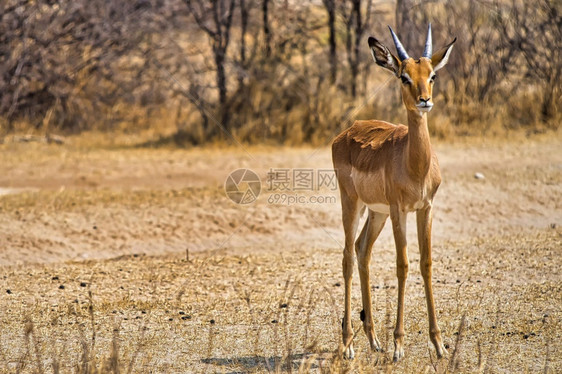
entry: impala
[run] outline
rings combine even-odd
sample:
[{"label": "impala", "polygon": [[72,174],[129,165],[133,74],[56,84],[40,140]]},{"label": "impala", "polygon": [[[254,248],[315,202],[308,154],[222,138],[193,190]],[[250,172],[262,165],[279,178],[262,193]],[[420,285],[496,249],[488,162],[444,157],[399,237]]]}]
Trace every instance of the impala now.
[{"label": "impala", "polygon": [[[342,218],[345,236],[345,245],[342,262],[345,285],[345,302],[342,332],[345,357],[353,358],[353,334],[351,320],[351,296],[354,250],[356,254],[360,278],[363,309],[360,316],[372,350],[381,351],[381,346],[374,330],[369,279],[369,267],[373,245],[390,215],[396,248],[396,269],[398,281],[398,298],[396,323],[394,333],[394,362],[404,357],[404,306],[405,284],[409,266],[406,237],[406,217],[409,212],[416,212],[418,237],[420,253],[420,268],[424,283],[429,323],[429,337],[435,347],[438,357],[442,357],[446,352],[437,322],[431,280],[432,271],[431,248],[432,202],[441,181],[441,177],[437,158],[431,147],[427,121],[428,112],[433,108],[432,91],[437,71],[446,64],[456,39],[433,55],[430,23],[422,57],[416,60],[409,57],[394,31],[389,27],[397,52],[397,56],[391,53],[388,48],[375,38],[369,37],[368,42],[373,58],[378,65],[390,71],[401,80],[402,99],[407,112],[407,126],[376,120],[355,121],[353,125],[338,136],[332,144],[332,155],[341,194]],[[368,217],[356,242],[355,237],[359,220],[366,207],[368,211]]]}]

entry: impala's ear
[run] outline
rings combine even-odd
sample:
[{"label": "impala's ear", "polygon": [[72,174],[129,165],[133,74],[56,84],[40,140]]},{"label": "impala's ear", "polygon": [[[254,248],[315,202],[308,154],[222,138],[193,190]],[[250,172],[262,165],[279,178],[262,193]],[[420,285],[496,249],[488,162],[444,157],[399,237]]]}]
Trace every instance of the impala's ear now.
[{"label": "impala's ear", "polygon": [[454,43],[455,43],[457,39],[455,36],[455,39],[449,44],[432,55],[431,60],[434,71],[436,71],[440,69],[444,66],[445,66],[448,61]]},{"label": "impala's ear", "polygon": [[381,43],[374,37],[369,37],[368,40],[369,45],[373,58],[378,65],[392,72],[397,76],[400,68],[400,61],[390,52],[388,48]]}]

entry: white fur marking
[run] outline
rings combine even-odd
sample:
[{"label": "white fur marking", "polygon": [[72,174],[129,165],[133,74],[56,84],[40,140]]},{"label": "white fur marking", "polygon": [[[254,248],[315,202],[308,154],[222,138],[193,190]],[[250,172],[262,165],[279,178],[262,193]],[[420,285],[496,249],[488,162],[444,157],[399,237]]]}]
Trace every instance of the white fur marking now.
[{"label": "white fur marking", "polygon": [[377,203],[375,204],[366,204],[366,206],[371,210],[380,213],[386,214],[390,214],[390,209],[389,205]]},{"label": "white fur marking", "polygon": [[[371,210],[378,213],[386,214],[390,214],[390,209],[389,205],[384,204],[380,203],[374,203],[372,204],[366,204],[367,207]],[[425,204],[422,200],[416,202],[411,206],[407,206],[406,209],[407,212],[412,212],[421,209],[426,205]]]},{"label": "white fur marking", "polygon": [[393,65],[393,60],[392,56],[390,52],[387,52],[387,57],[388,63],[389,65]]},{"label": "white fur marking", "polygon": [[374,53],[374,49],[372,47],[371,50],[371,54],[375,62],[377,61]]},{"label": "white fur marking", "polygon": [[402,77],[406,78],[410,83],[413,83],[413,81],[409,75],[405,72],[403,72],[402,75]]},{"label": "white fur marking", "polygon": [[450,54],[453,48],[453,45],[451,45],[447,51],[445,55],[441,61],[434,67],[434,72],[438,71],[440,69],[444,66],[445,66],[448,61]]},{"label": "white fur marking", "polygon": [[394,63],[394,60],[390,52],[387,52],[387,65],[394,70],[397,71],[397,68]]}]

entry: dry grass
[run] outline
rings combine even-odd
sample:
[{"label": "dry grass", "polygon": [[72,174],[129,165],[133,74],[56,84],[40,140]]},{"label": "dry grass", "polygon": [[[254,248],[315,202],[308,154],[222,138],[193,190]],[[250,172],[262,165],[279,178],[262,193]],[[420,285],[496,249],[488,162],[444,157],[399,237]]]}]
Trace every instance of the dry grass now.
[{"label": "dry grass", "polygon": [[[530,235],[498,237],[446,244],[447,249],[436,261],[436,293],[440,322],[450,353],[447,359],[437,361],[428,341],[423,292],[419,273],[412,270],[406,299],[407,353],[402,363],[391,365],[392,342],[391,333],[396,294],[392,267],[374,267],[375,319],[386,353],[371,353],[359,323],[360,293],[356,284],[353,297],[357,359],[343,362],[340,358],[340,302],[343,298],[339,265],[340,250],[297,248],[280,253],[268,248],[246,250],[232,255],[227,250],[213,254],[190,254],[189,259],[178,256],[151,257],[133,256],[112,260],[4,269],[0,324],[3,338],[0,351],[2,372],[143,372],[147,371],[222,372],[536,372],[556,373],[562,368],[559,345],[562,295],[559,276],[553,276],[559,267],[560,232],[554,230]],[[470,261],[462,254],[470,252]]]}]

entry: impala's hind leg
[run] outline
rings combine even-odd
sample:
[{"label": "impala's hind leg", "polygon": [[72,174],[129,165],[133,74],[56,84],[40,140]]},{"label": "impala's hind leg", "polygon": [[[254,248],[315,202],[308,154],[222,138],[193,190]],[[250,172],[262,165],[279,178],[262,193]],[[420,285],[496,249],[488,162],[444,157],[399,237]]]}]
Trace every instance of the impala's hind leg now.
[{"label": "impala's hind leg", "polygon": [[363,327],[369,341],[372,350],[381,351],[381,346],[375,332],[372,314],[372,307],[370,285],[370,273],[369,266],[371,258],[373,244],[379,235],[386,221],[388,215],[371,211],[369,209],[369,214],[361,233],[355,244],[356,253],[361,286],[363,310],[361,314],[361,318],[363,322]]}]

